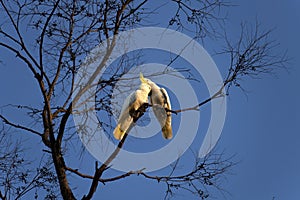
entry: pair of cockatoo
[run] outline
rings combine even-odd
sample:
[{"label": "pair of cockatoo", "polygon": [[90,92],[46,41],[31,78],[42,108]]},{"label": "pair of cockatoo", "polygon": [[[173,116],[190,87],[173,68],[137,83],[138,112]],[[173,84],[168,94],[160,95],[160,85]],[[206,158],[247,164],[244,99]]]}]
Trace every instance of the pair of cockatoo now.
[{"label": "pair of cockatoo", "polygon": [[121,111],[116,128],[114,130],[113,134],[116,139],[121,140],[128,130],[132,125],[134,123],[143,115],[149,105],[148,102],[148,96],[150,96],[151,107],[152,107],[155,115],[161,126],[162,130],[163,137],[166,139],[172,139],[171,114],[171,106],[169,97],[167,91],[163,88],[161,88],[149,79],[144,78],[143,74],[140,72],[140,79],[141,83],[140,88],[130,94],[125,100],[123,105]]}]

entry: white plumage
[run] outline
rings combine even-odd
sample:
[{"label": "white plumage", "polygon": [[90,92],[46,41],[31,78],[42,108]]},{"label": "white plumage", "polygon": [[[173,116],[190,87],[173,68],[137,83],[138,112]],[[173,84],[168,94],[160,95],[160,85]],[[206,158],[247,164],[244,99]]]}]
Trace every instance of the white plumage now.
[{"label": "white plumage", "polygon": [[167,92],[164,88],[159,87],[159,86],[149,79],[145,79],[147,82],[151,87],[150,99],[154,113],[162,128],[162,133],[164,138],[167,139],[171,139],[173,134],[172,133],[172,128],[171,126],[172,118],[170,110],[171,110],[171,105],[168,93]]},{"label": "white plumage", "polygon": [[116,128],[115,128],[113,133],[115,138],[119,140],[121,140],[128,129],[132,124],[134,122],[141,117],[146,110],[146,108],[148,104],[148,96],[151,90],[151,88],[149,84],[144,79],[142,73],[140,76],[141,83],[140,88],[130,94],[125,100],[123,105],[121,111]]}]

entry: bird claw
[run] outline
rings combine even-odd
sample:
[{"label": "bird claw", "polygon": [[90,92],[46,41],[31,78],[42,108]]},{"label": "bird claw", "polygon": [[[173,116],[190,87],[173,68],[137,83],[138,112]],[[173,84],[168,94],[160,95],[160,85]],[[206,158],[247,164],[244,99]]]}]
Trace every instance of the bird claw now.
[{"label": "bird claw", "polygon": [[149,106],[149,104],[147,103],[145,103],[141,105],[137,110],[133,110],[129,111],[130,116],[133,118],[133,122],[136,122],[139,118],[143,116],[146,111],[146,110]]},{"label": "bird claw", "polygon": [[166,112],[169,112],[177,115],[179,113],[176,111],[165,108]]}]

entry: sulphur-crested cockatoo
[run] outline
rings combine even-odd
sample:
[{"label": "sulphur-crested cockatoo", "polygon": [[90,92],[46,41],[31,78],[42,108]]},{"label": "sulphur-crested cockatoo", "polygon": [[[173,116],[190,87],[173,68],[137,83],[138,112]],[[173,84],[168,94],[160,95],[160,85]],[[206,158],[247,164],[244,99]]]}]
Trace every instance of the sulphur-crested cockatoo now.
[{"label": "sulphur-crested cockatoo", "polygon": [[115,128],[113,133],[115,138],[119,140],[121,140],[122,139],[124,135],[133,123],[137,121],[144,113],[145,112],[148,105],[148,96],[151,90],[151,86],[148,83],[144,78],[142,74],[140,74],[140,79],[141,83],[140,88],[130,94],[125,100],[122,107],[121,111],[116,128]]},{"label": "sulphur-crested cockatoo", "polygon": [[155,83],[149,79],[144,78],[151,87],[151,91],[150,98],[152,106],[154,113],[162,128],[162,133],[164,138],[167,139],[171,139],[172,137],[172,130],[171,123],[172,119],[171,112],[171,105],[168,93],[167,92],[164,88],[160,87]]}]

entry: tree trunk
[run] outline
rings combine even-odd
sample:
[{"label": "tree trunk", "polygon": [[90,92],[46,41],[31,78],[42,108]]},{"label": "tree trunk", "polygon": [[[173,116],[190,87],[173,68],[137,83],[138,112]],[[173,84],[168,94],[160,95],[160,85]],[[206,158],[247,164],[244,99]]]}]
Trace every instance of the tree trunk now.
[{"label": "tree trunk", "polygon": [[72,191],[70,187],[66,176],[65,163],[63,158],[61,154],[56,148],[52,148],[52,156],[54,163],[55,168],[60,187],[61,194],[64,200],[75,200],[76,198],[74,196]]}]

